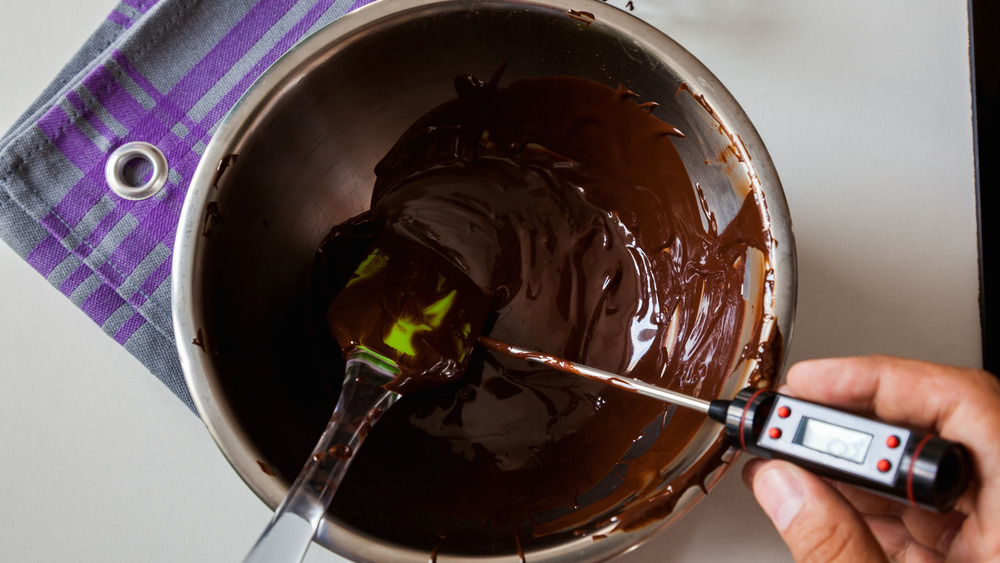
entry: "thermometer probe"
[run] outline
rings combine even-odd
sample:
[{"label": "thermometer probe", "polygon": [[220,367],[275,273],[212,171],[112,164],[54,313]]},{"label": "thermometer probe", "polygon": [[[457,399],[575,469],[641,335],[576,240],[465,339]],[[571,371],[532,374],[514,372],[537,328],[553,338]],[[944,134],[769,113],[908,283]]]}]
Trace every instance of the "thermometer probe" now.
[{"label": "thermometer probe", "polygon": [[480,342],[489,349],[508,356],[539,362],[554,369],[594,379],[623,389],[707,414],[711,419],[724,425],[730,444],[754,455],[770,459],[783,459],[810,470],[815,474],[851,484],[929,510],[944,512],[951,510],[967,488],[971,475],[971,463],[966,447],[931,434],[867,418],[767,390],[750,387],[743,389],[731,400],[703,400],[647,383],[485,337],[480,337]]}]

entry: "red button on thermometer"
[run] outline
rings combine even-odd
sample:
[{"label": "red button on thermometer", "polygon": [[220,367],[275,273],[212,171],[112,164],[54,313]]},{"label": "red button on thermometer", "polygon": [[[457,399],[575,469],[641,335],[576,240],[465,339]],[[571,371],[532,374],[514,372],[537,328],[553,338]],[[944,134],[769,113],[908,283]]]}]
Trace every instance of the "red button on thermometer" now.
[{"label": "red button on thermometer", "polygon": [[971,463],[967,450],[960,444],[929,434],[851,414],[821,405],[782,395],[773,391],[750,388],[741,390],[732,401],[718,400],[710,402],[619,375],[504,343],[482,336],[479,340],[488,348],[505,355],[539,362],[555,369],[601,381],[611,385],[705,413],[712,419],[723,424],[731,444],[760,457],[787,460],[823,476],[855,485],[926,509],[944,512],[950,510],[967,489],[971,475]]}]

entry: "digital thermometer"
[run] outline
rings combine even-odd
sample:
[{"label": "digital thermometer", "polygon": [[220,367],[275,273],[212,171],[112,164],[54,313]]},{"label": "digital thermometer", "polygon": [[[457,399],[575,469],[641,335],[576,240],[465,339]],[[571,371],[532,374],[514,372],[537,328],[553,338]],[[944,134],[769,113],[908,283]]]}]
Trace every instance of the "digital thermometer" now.
[{"label": "digital thermometer", "polygon": [[714,420],[723,423],[731,443],[754,455],[790,461],[819,475],[855,485],[926,509],[942,512],[951,510],[967,488],[971,474],[971,464],[968,453],[962,445],[931,434],[889,424],[765,390],[747,388],[740,391],[732,401],[716,400],[708,403],[707,415]]},{"label": "digital thermometer", "polygon": [[854,485],[925,509],[943,512],[950,511],[968,487],[971,476],[971,462],[966,447],[934,435],[879,421],[780,394],[774,391],[751,388],[742,389],[733,400],[706,401],[629,378],[481,336],[480,341],[488,348],[505,355],[539,362],[558,370],[598,380],[617,387],[705,413],[712,419],[723,424],[731,445],[760,457],[787,460],[822,476]]}]

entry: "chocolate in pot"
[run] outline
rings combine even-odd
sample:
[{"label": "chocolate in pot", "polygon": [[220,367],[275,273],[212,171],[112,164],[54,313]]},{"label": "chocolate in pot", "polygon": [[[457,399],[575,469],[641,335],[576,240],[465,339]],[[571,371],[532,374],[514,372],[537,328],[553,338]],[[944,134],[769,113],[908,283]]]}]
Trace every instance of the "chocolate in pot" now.
[{"label": "chocolate in pot", "polygon": [[[738,335],[743,322],[743,275],[748,245],[767,253],[767,233],[751,196],[721,234],[707,216],[673,143],[684,142],[683,135],[636,103],[634,93],[578,78],[554,77],[520,80],[502,88],[464,75],[456,79],[457,98],[431,111],[408,130],[379,164],[370,212],[332,230],[315,276],[325,292],[333,294],[357,264],[374,235],[385,227],[432,250],[465,274],[489,299],[493,313],[486,331],[495,338],[708,399],[717,397],[741,351]],[[588,530],[613,518],[626,529],[669,513],[680,494],[721,463],[722,442],[693,469],[664,485],[660,472],[694,436],[705,417],[580,377],[476,348],[461,379],[407,395],[384,414],[358,455],[331,509],[348,523],[397,530],[409,541],[448,551],[510,549],[517,534],[543,535],[568,530]]]}]

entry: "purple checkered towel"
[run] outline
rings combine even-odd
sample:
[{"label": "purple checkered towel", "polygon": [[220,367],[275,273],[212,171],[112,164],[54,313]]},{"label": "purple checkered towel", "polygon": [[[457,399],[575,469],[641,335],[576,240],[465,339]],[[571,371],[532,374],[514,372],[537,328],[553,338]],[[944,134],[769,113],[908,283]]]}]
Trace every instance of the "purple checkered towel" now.
[{"label": "purple checkered towel", "polygon": [[[369,0],[123,0],[65,68],[0,141],[0,237],[192,408],[175,347],[170,310],[171,257],[178,219],[191,176],[218,123],[248,87],[272,63],[300,39]],[[135,201],[119,197],[107,186],[104,167],[111,152],[132,140],[152,143],[165,154],[169,168],[166,187],[149,199]]]}]

